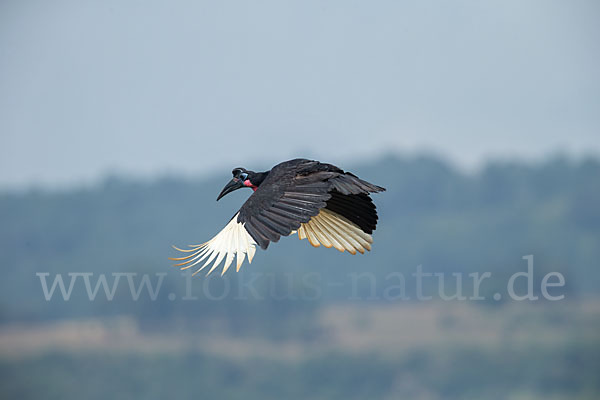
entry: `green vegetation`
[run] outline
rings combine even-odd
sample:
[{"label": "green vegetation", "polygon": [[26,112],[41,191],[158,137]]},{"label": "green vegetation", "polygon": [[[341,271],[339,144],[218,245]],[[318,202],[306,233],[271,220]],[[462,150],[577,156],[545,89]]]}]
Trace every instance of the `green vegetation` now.
[{"label": "green vegetation", "polygon": [[[535,291],[539,296],[540,281],[545,273],[559,270],[566,278],[565,296],[572,299],[599,293],[600,283],[600,184],[600,162],[594,158],[577,162],[556,157],[539,164],[491,163],[478,175],[463,174],[436,158],[397,159],[387,158],[352,170],[371,181],[386,186],[388,191],[375,197],[381,216],[373,251],[367,256],[353,256],[322,248],[316,250],[294,238],[285,238],[264,253],[259,250],[253,265],[244,265],[244,274],[228,274],[226,279],[234,288],[251,278],[251,274],[273,274],[270,278],[284,286],[283,292],[303,290],[309,273],[318,273],[320,282],[337,282],[342,276],[347,284],[321,291],[318,302],[339,301],[353,297],[363,299],[384,295],[387,274],[398,271],[409,277],[420,264],[424,271],[448,273],[492,272],[493,276],[481,289],[485,297],[504,289],[509,276],[526,268],[522,256],[532,253],[535,257]],[[164,178],[154,182],[139,182],[110,178],[98,187],[60,192],[33,191],[0,195],[0,250],[5,277],[0,282],[0,316],[4,321],[45,319],[130,313],[155,319],[182,313],[193,318],[248,308],[232,317],[248,316],[256,306],[246,301],[235,301],[235,289],[221,301],[198,301],[191,304],[171,303],[167,293],[175,292],[182,298],[184,287],[179,271],[171,267],[167,257],[177,254],[169,246],[203,242],[220,230],[249,193],[239,191],[215,204],[215,198],[228,175],[198,181]],[[59,273],[88,272],[108,274],[119,272],[166,273],[165,286],[156,302],[132,302],[126,287],[120,287],[113,302],[88,301],[80,285],[76,286],[72,302],[44,300],[37,272]],[[298,308],[303,313],[314,306],[275,300],[271,309],[283,317]],[[374,294],[368,280],[360,280],[355,294],[348,275],[354,272],[371,272],[378,283]],[[222,293],[222,280],[210,278],[211,293]],[[199,277],[193,282],[194,290],[203,292],[204,278]],[[273,285],[264,278],[257,281],[271,291]],[[414,298],[414,285],[407,284],[407,294]],[[268,303],[271,296],[259,290]]]},{"label": "green vegetation", "polygon": [[581,346],[575,345],[567,349],[531,350],[528,355],[535,361],[524,363],[523,354],[516,351],[500,352],[496,351],[480,352],[464,348],[434,353],[413,351],[395,360],[369,354],[354,355],[333,353],[293,363],[261,359],[234,361],[194,352],[183,354],[150,354],[50,353],[13,362],[0,361],[0,395],[4,398],[37,398],[41,393],[45,399],[107,399],[221,398],[246,400],[270,398],[301,399],[387,399],[405,398],[418,399],[486,399],[533,398],[595,399],[600,391],[600,385],[595,373],[600,367],[600,353],[598,349],[584,350]]}]

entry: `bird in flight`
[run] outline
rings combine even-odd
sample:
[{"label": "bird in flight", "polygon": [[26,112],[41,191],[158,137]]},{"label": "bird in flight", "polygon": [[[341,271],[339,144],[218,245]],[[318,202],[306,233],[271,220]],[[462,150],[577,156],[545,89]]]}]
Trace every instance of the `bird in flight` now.
[{"label": "bird in flight", "polygon": [[197,245],[190,245],[188,249],[174,249],[191,254],[183,257],[172,258],[183,270],[205,263],[193,273],[198,273],[212,263],[207,275],[214,271],[221,262],[225,260],[221,275],[228,270],[235,256],[238,272],[247,254],[249,263],[253,258],[257,245],[266,250],[271,242],[277,242],[281,236],[297,234],[300,240],[307,238],[312,246],[318,247],[322,244],[328,248],[333,247],[342,252],[347,251],[353,254],[371,249],[372,238],[371,234],[375,230],[378,218],[370,193],[381,192],[386,189],[367,182],[333,165],[306,159],[295,159],[280,163],[267,172],[253,172],[240,167],[232,170],[233,178],[218,195],[217,201],[230,192],[246,187],[254,191],[226,226],[210,241]]}]

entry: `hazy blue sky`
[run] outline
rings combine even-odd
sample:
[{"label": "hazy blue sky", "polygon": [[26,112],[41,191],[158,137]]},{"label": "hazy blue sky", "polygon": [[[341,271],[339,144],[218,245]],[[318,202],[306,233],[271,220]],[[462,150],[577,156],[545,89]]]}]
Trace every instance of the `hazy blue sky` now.
[{"label": "hazy blue sky", "polygon": [[429,148],[465,166],[477,165],[488,156],[534,158],[558,150],[577,154],[600,152],[600,2],[571,0],[425,1],[158,1],[154,0],[70,1],[0,1],[0,187],[72,184],[94,180],[112,170],[143,176],[172,172],[195,174],[239,165],[268,164],[294,156],[309,156],[335,162],[349,162],[352,157],[367,158],[387,151],[408,152]]}]

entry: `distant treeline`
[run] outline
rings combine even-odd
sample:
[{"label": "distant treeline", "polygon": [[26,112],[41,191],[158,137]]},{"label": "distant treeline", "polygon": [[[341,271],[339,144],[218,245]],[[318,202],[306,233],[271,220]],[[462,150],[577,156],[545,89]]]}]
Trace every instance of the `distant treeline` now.
[{"label": "distant treeline", "polygon": [[[492,277],[481,285],[481,295],[495,305],[492,294],[506,292],[506,283],[512,274],[526,269],[525,255],[535,255],[534,294],[539,295],[541,278],[550,271],[562,272],[566,283],[560,292],[571,298],[600,293],[600,159],[594,158],[579,160],[557,157],[534,163],[512,162],[491,162],[478,173],[468,174],[435,157],[386,158],[363,165],[346,165],[351,171],[369,181],[387,188],[385,193],[373,195],[380,215],[373,251],[366,255],[341,254],[333,249],[314,249],[305,241],[299,242],[297,238],[284,238],[265,252],[258,250],[254,262],[240,274],[231,271],[224,277],[198,275],[189,281],[166,259],[177,254],[170,246],[205,242],[221,229],[251,192],[241,190],[216,203],[215,197],[229,178],[228,170],[214,177],[195,180],[167,177],[146,183],[112,176],[96,187],[54,192],[40,190],[0,194],[0,250],[4,275],[0,283],[0,317],[2,321],[33,320],[128,313],[147,321],[190,320],[212,316],[229,317],[232,331],[264,326],[274,318],[295,325],[295,331],[310,336],[314,333],[305,321],[319,305],[333,301],[405,301],[397,294],[415,300],[414,274],[418,265],[428,273],[445,273],[445,290],[449,293],[456,289],[452,273],[492,273]],[[58,285],[52,298],[46,301],[38,273],[45,273],[49,287],[60,273],[68,290],[70,273],[87,273],[93,289],[102,272],[111,285],[116,273],[135,273],[140,280],[148,272],[151,283],[158,283],[158,273],[166,273],[155,301],[144,290],[137,301],[133,300],[124,275],[111,301],[100,287],[95,300],[89,301],[82,276],[78,277],[69,301],[62,300]],[[430,278],[423,289],[436,298],[438,281]],[[472,295],[472,286],[463,284],[464,295]],[[400,288],[399,272],[406,280]],[[190,289],[197,300],[181,300],[190,297]]]},{"label": "distant treeline", "polygon": [[600,386],[596,375],[600,353],[597,346],[585,347],[578,343],[565,349],[545,348],[499,350],[475,351],[468,348],[427,350],[416,350],[395,359],[371,354],[348,354],[332,353],[311,357],[294,363],[254,358],[248,361],[228,360],[193,351],[171,354],[164,352],[141,354],[120,354],[112,352],[52,353],[8,361],[0,359],[0,395],[4,398],[90,399],[123,398],[161,399],[168,398],[221,398],[249,400],[271,398],[300,399],[394,399],[406,397],[416,399],[492,399],[515,398],[540,399],[597,399]]}]

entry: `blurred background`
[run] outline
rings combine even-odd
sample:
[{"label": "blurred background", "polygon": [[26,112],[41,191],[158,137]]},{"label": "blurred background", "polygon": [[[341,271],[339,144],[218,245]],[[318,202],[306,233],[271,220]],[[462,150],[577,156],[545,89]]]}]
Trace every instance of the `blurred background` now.
[{"label": "blurred background", "polygon": [[[3,277],[0,281],[0,397],[61,399],[264,398],[309,399],[596,399],[600,397],[600,85],[600,4],[596,1],[303,1],[5,1],[0,2],[0,249]],[[335,164],[389,190],[374,196],[380,217],[372,252],[355,257],[288,238],[261,252],[238,273],[188,276],[171,266],[172,245],[200,244],[217,233],[251,193],[242,190],[214,202],[235,166],[261,171],[294,157],[314,158]],[[532,300],[515,301],[507,293],[507,283],[515,273],[527,271],[527,255],[533,255]],[[548,291],[562,300],[548,301],[541,288],[545,274],[560,272],[566,284]],[[414,275],[417,269],[444,277],[427,279],[423,289],[429,300],[418,300]],[[490,274],[475,297],[470,274]],[[519,277],[517,293],[526,294],[529,283]],[[466,299],[446,299],[461,289]]]}]

